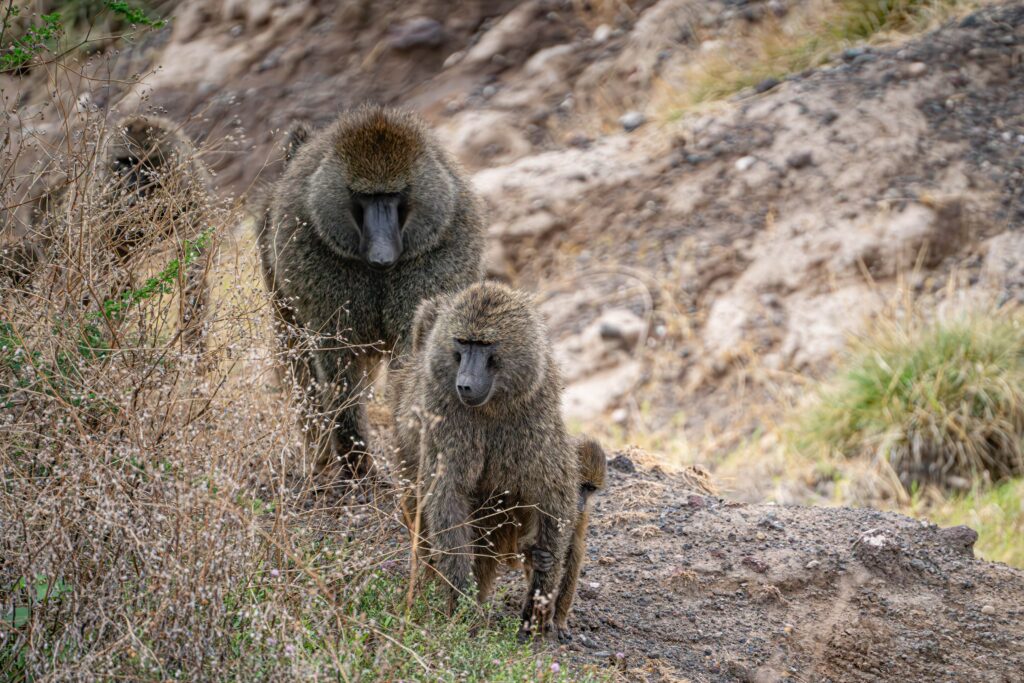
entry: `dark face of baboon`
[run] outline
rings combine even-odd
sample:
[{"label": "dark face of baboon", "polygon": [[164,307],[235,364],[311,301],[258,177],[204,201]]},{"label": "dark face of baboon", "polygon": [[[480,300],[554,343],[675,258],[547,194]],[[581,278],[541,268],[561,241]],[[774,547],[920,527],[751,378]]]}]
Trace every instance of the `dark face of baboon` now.
[{"label": "dark face of baboon", "polygon": [[493,283],[484,283],[471,286],[441,306],[430,340],[429,372],[439,386],[455,393],[461,403],[469,408],[478,408],[493,401],[526,399],[537,391],[546,374],[546,355],[540,341],[547,338],[543,325],[528,302],[527,295]]},{"label": "dark face of baboon", "polygon": [[455,209],[456,191],[434,145],[428,141],[426,132],[418,119],[404,112],[367,107],[346,118],[332,131],[332,152],[324,156],[311,179],[308,208],[318,234],[341,257],[360,260],[376,270],[388,270],[404,258],[408,259],[434,247],[442,238],[442,230],[450,222]]},{"label": "dark face of baboon", "polygon": [[586,507],[593,495],[604,488],[607,470],[607,460],[604,450],[596,440],[588,438],[582,438],[578,446],[580,469],[580,489],[578,501],[578,508],[581,513]]}]

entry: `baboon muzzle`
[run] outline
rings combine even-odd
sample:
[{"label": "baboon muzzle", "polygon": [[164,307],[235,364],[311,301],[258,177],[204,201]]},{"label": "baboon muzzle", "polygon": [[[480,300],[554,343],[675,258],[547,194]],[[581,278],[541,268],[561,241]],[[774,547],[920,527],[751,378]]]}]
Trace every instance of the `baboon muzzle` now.
[{"label": "baboon muzzle", "polygon": [[459,368],[456,379],[456,391],[461,402],[465,405],[471,407],[479,407],[486,403],[490,398],[493,386],[494,373],[490,366],[490,360],[492,352],[488,345],[470,343],[460,345],[460,351]]},{"label": "baboon muzzle", "polygon": [[396,264],[402,252],[402,224],[404,220],[404,201],[400,194],[373,194],[369,195],[358,195],[353,198],[353,212],[361,230],[361,243],[364,259],[371,267],[381,270],[388,270]]}]

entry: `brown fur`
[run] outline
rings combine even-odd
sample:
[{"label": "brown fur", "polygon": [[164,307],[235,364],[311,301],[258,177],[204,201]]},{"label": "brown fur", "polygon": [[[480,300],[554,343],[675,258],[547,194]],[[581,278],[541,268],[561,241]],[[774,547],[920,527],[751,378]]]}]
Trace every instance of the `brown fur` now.
[{"label": "brown fur", "polygon": [[[373,369],[389,352],[400,358],[409,345],[415,308],[425,298],[456,291],[480,278],[484,227],[478,204],[459,166],[443,151],[438,141],[416,115],[391,108],[365,107],[342,115],[332,126],[313,134],[298,126],[289,131],[284,175],[257,200],[258,236],[265,282],[274,299],[277,315],[283,326],[295,383],[313,392],[317,413],[328,418],[325,430],[322,419],[309,419],[306,432],[322,467],[335,460],[357,477],[373,470],[366,443],[367,425],[361,394]],[[385,272],[371,270],[360,255],[360,229],[352,215],[356,194],[404,193],[410,210],[403,231],[403,251],[394,268]]]},{"label": "brown fur", "polygon": [[[393,378],[390,399],[395,413],[398,442],[397,465],[403,477],[420,486],[414,490],[431,559],[450,588],[451,601],[468,588],[472,574],[479,585],[479,600],[488,598],[510,534],[531,538],[527,551],[533,566],[523,610],[523,634],[548,625],[563,563],[554,561],[566,554],[578,506],[579,458],[560,415],[562,381],[551,355],[547,332],[529,296],[495,283],[478,283],[455,295],[421,303],[413,328],[414,349],[406,367]],[[453,339],[488,341],[496,351],[495,391],[489,401],[473,409],[460,403],[454,384],[459,362],[453,357]]]}]

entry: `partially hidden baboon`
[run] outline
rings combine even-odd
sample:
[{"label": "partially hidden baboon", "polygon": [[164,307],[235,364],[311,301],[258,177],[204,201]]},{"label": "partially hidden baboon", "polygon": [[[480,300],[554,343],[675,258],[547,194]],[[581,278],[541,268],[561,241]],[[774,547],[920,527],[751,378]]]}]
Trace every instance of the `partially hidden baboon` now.
[{"label": "partially hidden baboon", "polygon": [[395,379],[390,399],[396,416],[397,467],[402,477],[415,484],[417,513],[432,563],[448,585],[450,606],[468,589],[472,575],[477,580],[480,601],[488,597],[494,582],[504,538],[513,533],[531,540],[526,550],[532,570],[522,613],[522,635],[547,628],[563,562],[578,514],[579,488],[579,460],[575,443],[566,432],[560,410],[562,382],[551,353],[546,329],[529,296],[493,282],[475,284],[455,295],[425,301],[417,312],[412,338],[413,352]]},{"label": "partially hidden baboon", "polygon": [[575,595],[578,581],[586,554],[586,535],[589,524],[589,516],[592,499],[597,492],[604,489],[607,470],[607,459],[604,451],[599,442],[589,437],[583,437],[577,440],[577,451],[580,467],[577,515],[572,538],[565,557],[562,579],[555,605],[554,622],[558,638],[563,641],[571,638],[567,622]]},{"label": "partially hidden baboon", "polygon": [[[298,126],[289,131],[285,172],[257,204],[257,230],[265,281],[274,298],[276,311],[288,331],[284,335],[295,380],[301,388],[314,390],[317,415],[307,421],[307,433],[318,450],[320,467],[337,458],[352,475],[360,476],[372,469],[366,446],[365,406],[359,400],[373,366],[388,352],[400,358],[406,349],[415,310],[421,299],[456,291],[482,277],[483,226],[478,202],[459,168],[418,116],[401,110],[368,106],[342,115],[332,126],[312,134]],[[295,346],[295,328],[309,337]]]},{"label": "partially hidden baboon", "polygon": [[[105,280],[103,291],[92,291],[104,300],[117,299],[126,290],[141,284],[145,260],[174,240],[177,263],[187,262],[181,272],[184,282],[179,321],[182,336],[188,344],[197,342],[200,335],[200,318],[206,303],[206,264],[201,257],[201,235],[208,227],[211,185],[209,174],[197,156],[195,146],[174,123],[156,115],[129,116],[117,122],[103,139],[98,164],[84,180],[59,182],[37,198],[34,209],[33,233],[25,238],[17,250],[32,255],[31,269],[54,259],[77,264],[95,280]],[[18,274],[25,280],[29,273],[24,270]]]}]

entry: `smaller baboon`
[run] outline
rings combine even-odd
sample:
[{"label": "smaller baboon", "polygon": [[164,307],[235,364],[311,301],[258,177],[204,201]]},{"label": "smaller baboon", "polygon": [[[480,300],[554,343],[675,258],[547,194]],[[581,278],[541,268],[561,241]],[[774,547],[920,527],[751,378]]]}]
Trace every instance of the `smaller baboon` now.
[{"label": "smaller baboon", "polygon": [[[103,140],[99,164],[89,179],[74,188],[67,182],[56,184],[35,200],[33,234],[24,239],[19,252],[33,255],[32,266],[36,271],[41,263],[58,259],[83,264],[93,278],[106,278],[106,289],[96,293],[102,298],[116,298],[126,290],[139,285],[144,260],[173,240],[179,245],[195,244],[206,226],[211,193],[209,173],[196,157],[195,147],[174,123],[157,116],[132,116],[120,120]],[[180,314],[180,325],[183,338],[189,346],[199,341],[199,320],[206,303],[205,265],[196,248],[185,250],[191,258],[183,274],[185,279]]]},{"label": "smaller baboon", "polygon": [[[572,639],[567,623],[586,553],[586,535],[589,524],[590,504],[594,495],[604,488],[607,470],[606,455],[599,442],[587,436],[581,436],[576,439],[576,450],[580,466],[577,511],[572,537],[563,560],[561,582],[555,603],[554,620],[557,638],[564,642]],[[531,539],[522,535],[517,525],[507,525],[495,534],[495,551],[499,558],[504,559],[510,566],[523,568],[529,580],[532,570],[531,557],[524,552],[529,547]]]},{"label": "smaller baboon", "polygon": [[558,639],[562,641],[572,639],[567,623],[586,553],[586,535],[589,524],[590,507],[594,495],[604,488],[607,470],[607,459],[604,451],[599,442],[589,437],[580,437],[577,442],[577,450],[580,466],[580,471],[577,516],[572,538],[565,556],[562,579],[555,605],[554,622]]},{"label": "smaller baboon", "polygon": [[308,419],[305,432],[322,468],[335,460],[356,477],[373,471],[368,452],[366,411],[362,394],[375,367],[391,352],[399,361],[406,350],[416,306],[425,298],[454,292],[480,278],[484,232],[479,203],[459,167],[419,116],[407,111],[368,105],[341,115],[334,124],[312,134],[302,125],[293,126],[287,133],[283,176],[253,202],[264,280],[273,297],[295,382],[314,399],[316,417]]},{"label": "smaller baboon", "polygon": [[563,563],[555,560],[565,557],[579,508],[579,458],[560,413],[562,382],[550,348],[546,329],[529,296],[498,283],[476,283],[455,295],[422,302],[413,324],[411,356],[393,379],[392,397],[398,438],[397,465],[402,477],[418,484],[416,497],[433,565],[448,585],[450,606],[469,588],[471,576],[477,580],[480,601],[489,597],[501,558],[494,550],[513,532],[531,540],[526,550],[532,570],[522,612],[521,636],[548,628]]}]

